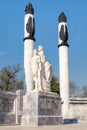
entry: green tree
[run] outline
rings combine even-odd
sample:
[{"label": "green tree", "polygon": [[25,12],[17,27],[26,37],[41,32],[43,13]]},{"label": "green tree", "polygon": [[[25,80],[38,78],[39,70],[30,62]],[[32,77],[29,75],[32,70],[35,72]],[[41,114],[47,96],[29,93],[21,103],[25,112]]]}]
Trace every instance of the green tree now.
[{"label": "green tree", "polygon": [[23,88],[23,80],[19,79],[18,76],[18,75],[21,69],[20,65],[15,65],[11,66],[5,67],[0,71],[0,88],[1,90],[5,90],[9,91],[16,90],[20,88]]},{"label": "green tree", "polygon": [[57,94],[61,93],[59,91],[59,85],[58,78],[54,75],[52,75],[51,87],[51,91],[54,92],[59,93]]}]

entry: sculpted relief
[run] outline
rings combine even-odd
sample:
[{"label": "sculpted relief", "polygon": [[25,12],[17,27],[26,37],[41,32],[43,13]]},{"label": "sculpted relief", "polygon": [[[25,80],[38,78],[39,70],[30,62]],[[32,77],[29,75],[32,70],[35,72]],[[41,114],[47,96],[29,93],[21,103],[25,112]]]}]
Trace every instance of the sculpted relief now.
[{"label": "sculpted relief", "polygon": [[41,46],[39,46],[38,48],[38,52],[35,48],[33,51],[32,64],[32,69],[33,81],[35,89],[33,90],[40,91],[38,90],[43,91],[51,91],[50,88],[50,84],[52,77],[52,68],[51,64],[47,61],[46,60],[44,53],[44,48]]}]

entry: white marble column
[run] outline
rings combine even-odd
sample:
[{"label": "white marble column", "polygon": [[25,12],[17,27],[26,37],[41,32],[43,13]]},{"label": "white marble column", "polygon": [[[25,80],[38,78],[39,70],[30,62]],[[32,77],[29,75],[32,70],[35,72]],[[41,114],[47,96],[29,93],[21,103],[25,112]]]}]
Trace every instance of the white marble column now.
[{"label": "white marble column", "polygon": [[33,90],[33,85],[32,72],[32,66],[31,62],[32,58],[32,54],[34,45],[34,41],[30,39],[26,39],[28,40],[25,40],[24,45],[24,68],[25,78],[26,92],[28,92],[32,90]]},{"label": "white marble column", "polygon": [[25,80],[25,86],[26,92],[29,92],[33,90],[34,89],[32,75],[32,62],[31,64],[32,59],[34,44],[35,38],[34,40],[35,27],[34,23],[35,25],[34,20],[34,10],[31,4],[28,4],[26,7],[25,11],[26,15],[25,13],[24,28],[24,66]]},{"label": "white marble column", "polygon": [[65,13],[61,13],[59,17],[59,24],[58,28],[59,38],[59,45],[58,43],[59,51],[59,70],[60,86],[60,96],[62,100],[62,115],[64,119],[67,118],[68,118],[69,104],[69,79],[68,64],[68,48],[69,46],[67,42],[68,38],[67,26],[66,22],[66,18],[64,14]]}]

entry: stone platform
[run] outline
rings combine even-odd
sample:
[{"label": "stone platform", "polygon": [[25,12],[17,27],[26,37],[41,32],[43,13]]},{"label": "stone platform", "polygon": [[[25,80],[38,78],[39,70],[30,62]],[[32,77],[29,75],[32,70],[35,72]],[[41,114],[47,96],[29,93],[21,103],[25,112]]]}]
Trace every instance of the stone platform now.
[{"label": "stone platform", "polygon": [[33,92],[26,93],[25,97],[24,95],[23,104],[23,115],[21,121],[21,125],[37,126],[46,125],[55,125],[62,124],[63,122],[63,120],[61,116],[61,105],[60,96],[59,98],[58,94],[51,92],[47,92],[35,91],[31,91]]}]

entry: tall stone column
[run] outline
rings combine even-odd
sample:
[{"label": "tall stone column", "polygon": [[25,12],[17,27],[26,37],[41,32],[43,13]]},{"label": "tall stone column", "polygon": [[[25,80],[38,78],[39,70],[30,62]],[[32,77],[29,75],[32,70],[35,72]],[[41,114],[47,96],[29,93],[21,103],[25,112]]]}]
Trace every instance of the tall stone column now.
[{"label": "tall stone column", "polygon": [[62,100],[62,115],[64,119],[68,118],[69,104],[69,77],[68,73],[69,75],[68,68],[68,48],[69,46],[67,42],[68,38],[68,33],[67,28],[66,17],[64,13],[62,12],[60,15],[58,20],[59,20],[58,32],[59,34],[59,42],[58,46],[59,50],[59,65],[60,81],[60,96]]},{"label": "tall stone column", "polygon": [[31,3],[30,3],[26,6],[25,13],[24,28],[24,66],[25,80],[26,91],[27,93],[33,90],[34,87],[33,86],[32,71],[32,67],[31,63],[32,65],[31,59],[32,61],[32,57],[34,45],[35,37],[34,39],[35,29],[35,25],[34,14],[34,10]]}]

